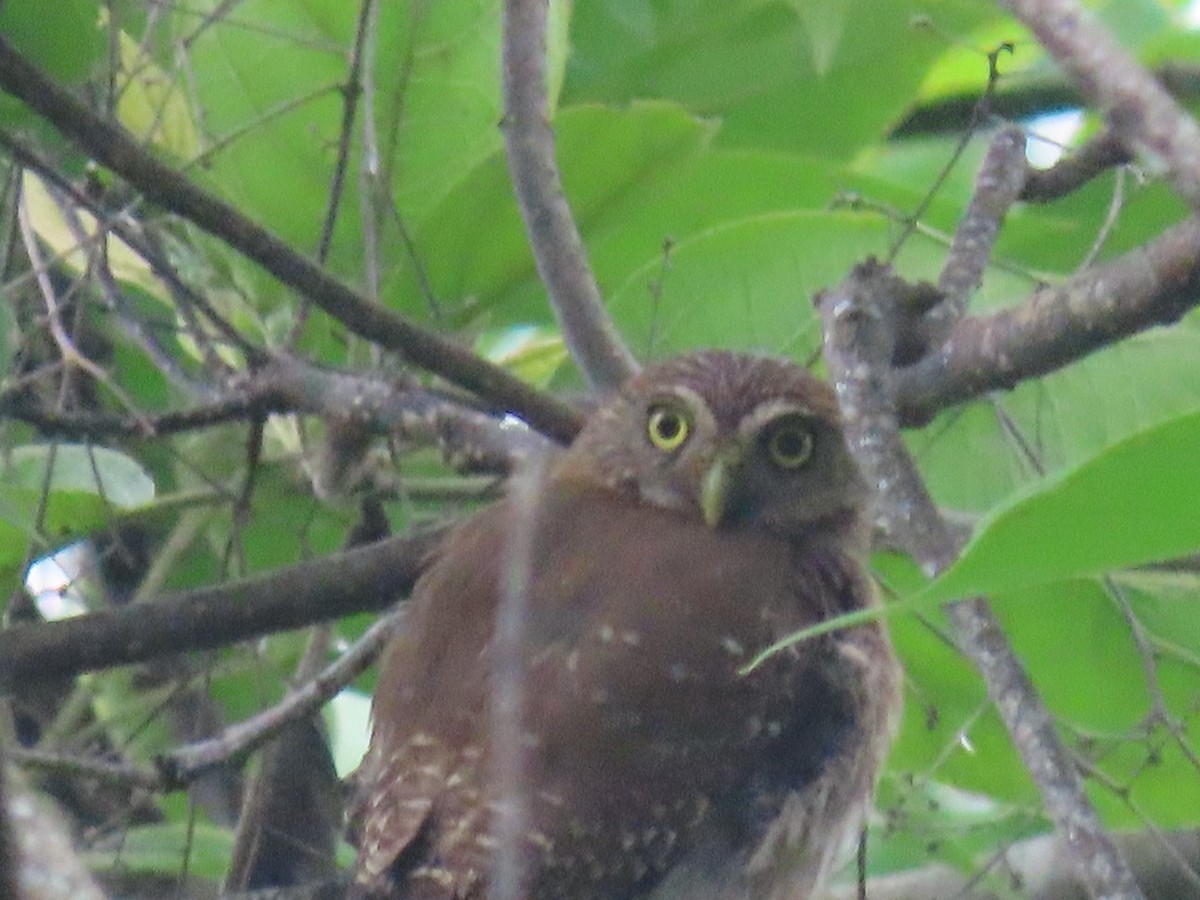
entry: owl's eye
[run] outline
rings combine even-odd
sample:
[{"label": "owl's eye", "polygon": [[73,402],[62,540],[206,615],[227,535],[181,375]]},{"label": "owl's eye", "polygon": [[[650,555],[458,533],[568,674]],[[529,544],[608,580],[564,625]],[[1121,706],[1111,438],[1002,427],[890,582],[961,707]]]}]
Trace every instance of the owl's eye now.
[{"label": "owl's eye", "polygon": [[780,423],[771,430],[766,439],[766,447],[770,460],[781,469],[790,470],[798,469],[809,461],[812,455],[814,441],[812,431],[800,421],[791,420]]},{"label": "owl's eye", "polygon": [[647,434],[652,445],[659,450],[667,453],[675,451],[683,445],[688,438],[691,430],[691,419],[687,412],[673,405],[665,404],[656,404],[650,408],[647,423]]}]

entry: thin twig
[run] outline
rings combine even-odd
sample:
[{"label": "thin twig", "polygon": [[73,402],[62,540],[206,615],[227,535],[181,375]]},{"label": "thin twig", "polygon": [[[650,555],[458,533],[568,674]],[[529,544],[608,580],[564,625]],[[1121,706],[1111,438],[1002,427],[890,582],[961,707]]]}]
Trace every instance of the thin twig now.
[{"label": "thin twig", "polygon": [[[343,104],[337,154],[316,254],[317,262],[324,266],[327,262],[344,191],[346,172],[349,163],[354,123],[362,92],[361,77],[365,44],[368,33],[368,25],[373,19],[376,0],[361,0],[354,41],[351,46],[347,77],[341,88]],[[306,302],[299,308],[287,345],[294,349],[301,339],[311,306]]]},{"label": "thin twig", "polygon": [[950,156],[929,187],[915,209],[904,219],[904,226],[899,234],[892,242],[887,259],[889,263],[894,261],[900,250],[917,227],[937,192],[944,183],[973,138],[977,129],[990,113],[990,102],[999,79],[998,59],[1005,52],[1012,53],[1012,44],[1004,43],[987,53],[988,77],[985,90],[974,105],[969,121]]},{"label": "thin twig", "polygon": [[111,785],[125,788],[134,787],[152,791],[161,791],[165,786],[160,774],[152,770],[140,768],[130,763],[99,758],[88,758],[65,753],[18,747],[11,747],[8,752],[13,763],[24,769],[78,779],[87,779],[98,784]]},{"label": "thin twig", "polygon": [[355,333],[399,353],[417,365],[442,376],[525,420],[533,427],[558,440],[569,441],[579,429],[580,417],[574,410],[536,390],[502,368],[488,362],[453,341],[422,328],[382,306],[371,303],[309,259],[293,251],[279,237],[165,165],[136,143],[123,128],[95,114],[18,52],[0,34],[0,86],[26,103],[96,160],[129,181],[150,200],[186,218],[264,268],[283,283],[304,295]]},{"label": "thin twig", "polygon": [[18,204],[18,221],[25,247],[35,274],[35,278],[47,307],[50,333],[59,349],[67,373],[73,367],[79,368],[101,384],[105,385],[117,399],[142,426],[146,432],[151,432],[149,422],[133,400],[109,375],[105,370],[79,351],[63,324],[59,302],[40,250],[38,239],[34,231],[26,203],[22,199]]},{"label": "thin twig", "polygon": [[290,724],[314,713],[369,666],[387,641],[403,626],[404,612],[402,607],[373,623],[338,660],[328,666],[311,680],[292,690],[276,705],[250,718],[227,728],[216,737],[183,746],[159,759],[159,767],[169,785],[183,786],[216,766],[239,761]]}]

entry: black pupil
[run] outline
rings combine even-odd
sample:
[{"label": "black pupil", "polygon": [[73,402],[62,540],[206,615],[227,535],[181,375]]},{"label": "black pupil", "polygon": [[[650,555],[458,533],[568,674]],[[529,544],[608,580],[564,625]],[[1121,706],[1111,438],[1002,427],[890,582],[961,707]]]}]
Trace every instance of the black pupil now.
[{"label": "black pupil", "polygon": [[657,429],[659,437],[666,441],[670,441],[676,438],[680,433],[682,426],[681,418],[677,415],[668,413],[662,415],[658,418]]},{"label": "black pupil", "polygon": [[777,433],[775,439],[775,451],[781,457],[787,459],[795,459],[805,454],[807,441],[803,433],[795,429],[790,429]]}]

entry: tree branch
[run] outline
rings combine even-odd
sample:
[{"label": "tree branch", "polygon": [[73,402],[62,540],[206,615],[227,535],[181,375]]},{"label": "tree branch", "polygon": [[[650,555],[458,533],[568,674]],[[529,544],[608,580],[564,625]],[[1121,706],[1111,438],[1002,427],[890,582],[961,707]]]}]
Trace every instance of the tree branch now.
[{"label": "tree branch", "polygon": [[938,411],[994,390],[1012,388],[1020,382],[1052,372],[1125,337],[1158,325],[1173,323],[1200,303],[1200,219],[1187,219],[1145,245],[1113,261],[1093,267],[1058,286],[1042,287],[1025,304],[984,316],[969,316],[960,320],[945,343],[916,364],[895,372],[896,407],[902,424],[913,427],[929,421]]},{"label": "tree branch", "polygon": [[[5,873],[4,882],[15,881],[17,890],[4,896],[34,900],[106,900],[105,895],[74,849],[70,829],[56,810],[49,807],[26,785],[24,778],[12,768],[0,775],[4,779],[3,806],[0,810],[0,816],[8,820],[14,845],[15,869]],[[0,759],[0,766],[8,765]]]},{"label": "tree branch", "polygon": [[1074,151],[1064,156],[1051,167],[1044,169],[1027,168],[1021,199],[1034,203],[1044,203],[1067,196],[1104,171],[1133,161],[1133,156],[1111,129],[1106,126],[1102,131],[1092,137]]},{"label": "tree branch", "polygon": [[[857,267],[842,284],[817,298],[825,329],[825,355],[844,415],[848,441],[869,483],[877,486],[876,516],[883,529],[917,560],[927,574],[934,576],[954,562],[960,548],[956,538],[937,511],[901,438],[894,404],[891,371],[895,337],[888,325],[895,320],[893,306],[909,289],[884,266],[871,262]],[[1133,900],[1142,896],[1127,866],[1104,829],[1084,790],[1073,760],[1054,729],[1053,720],[1012,651],[985,598],[973,598],[951,604],[945,609],[963,649],[984,678],[990,696],[1062,836],[1068,841],[1084,881],[1096,897]]]},{"label": "tree branch", "polygon": [[218,735],[180,747],[157,760],[167,788],[184,786],[217,766],[240,761],[292,724],[314,713],[367,668],[374,660],[383,646],[403,626],[403,610],[396,610],[375,622],[336,660],[305,683],[289,691],[279,703],[249,718],[226,728]]},{"label": "tree branch", "polygon": [[507,159],[519,206],[541,278],[571,354],[590,385],[601,391],[613,390],[637,371],[638,365],[610,319],[589,266],[576,223],[564,195],[556,159],[546,84],[546,0],[506,0],[504,11],[503,72],[505,106],[504,133]]},{"label": "tree branch", "polygon": [[460,470],[506,473],[517,460],[549,448],[549,441],[536,432],[472,408],[420,385],[416,380],[400,373],[389,377],[329,370],[291,357],[279,356],[249,372],[230,379],[226,394],[184,410],[130,416],[100,411],[80,410],[65,412],[40,405],[21,385],[0,393],[0,414],[34,425],[42,434],[102,440],[118,437],[159,437],[256,419],[271,413],[299,413],[350,418],[369,433],[396,434],[407,439],[437,445],[451,465]]},{"label": "tree branch", "polygon": [[150,200],[187,219],[234,248],[344,324],[350,330],[520,416],[533,427],[562,442],[570,441],[581,420],[574,410],[537,391],[503,369],[484,360],[459,345],[413,323],[384,307],[369,302],[307,258],[299,255],[273,234],[154,158],[121,127],[95,114],[20,54],[0,34],[0,87],[26,103],[98,162],[120,175]]},{"label": "tree branch", "polygon": [[19,624],[0,631],[0,694],[28,686],[30,682],[143,661],[167,654],[215,647],[273,632],[296,628],[358,612],[381,610],[410,590],[446,529],[435,529],[416,535],[387,539],[370,545],[222,585],[198,589],[163,598],[46,623]]},{"label": "tree branch", "polygon": [[1105,28],[1075,0],[997,0],[1001,6],[1011,11],[1037,38],[1042,45],[1073,78],[1089,102],[1101,111],[1111,127],[1127,146],[1163,164],[1175,190],[1195,211],[1200,212],[1200,126],[1143,67],[1139,65]]}]

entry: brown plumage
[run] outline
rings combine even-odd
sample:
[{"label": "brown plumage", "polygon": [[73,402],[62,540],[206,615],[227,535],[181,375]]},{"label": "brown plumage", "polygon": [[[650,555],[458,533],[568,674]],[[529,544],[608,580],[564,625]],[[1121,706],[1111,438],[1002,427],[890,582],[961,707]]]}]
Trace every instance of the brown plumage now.
[{"label": "brown plumage", "polygon": [[656,900],[798,900],[809,896],[857,834],[868,808],[899,708],[899,666],[879,623],[847,629],[793,646],[744,677],[738,671],[755,652],[790,632],[878,601],[861,563],[863,487],[843,441],[835,399],[828,386],[787,361],[708,351],[650,366],[595,415],[537,486],[531,511],[505,499],[478,513],[451,534],[414,590],[407,628],[390,648],[375,694],[372,744],[359,774],[359,852],[354,885],[358,896],[439,900],[485,898],[495,847],[498,748],[492,743],[493,630],[513,528],[534,527],[522,643],[524,707],[519,725],[524,817],[518,844],[531,900],[625,898]]}]

